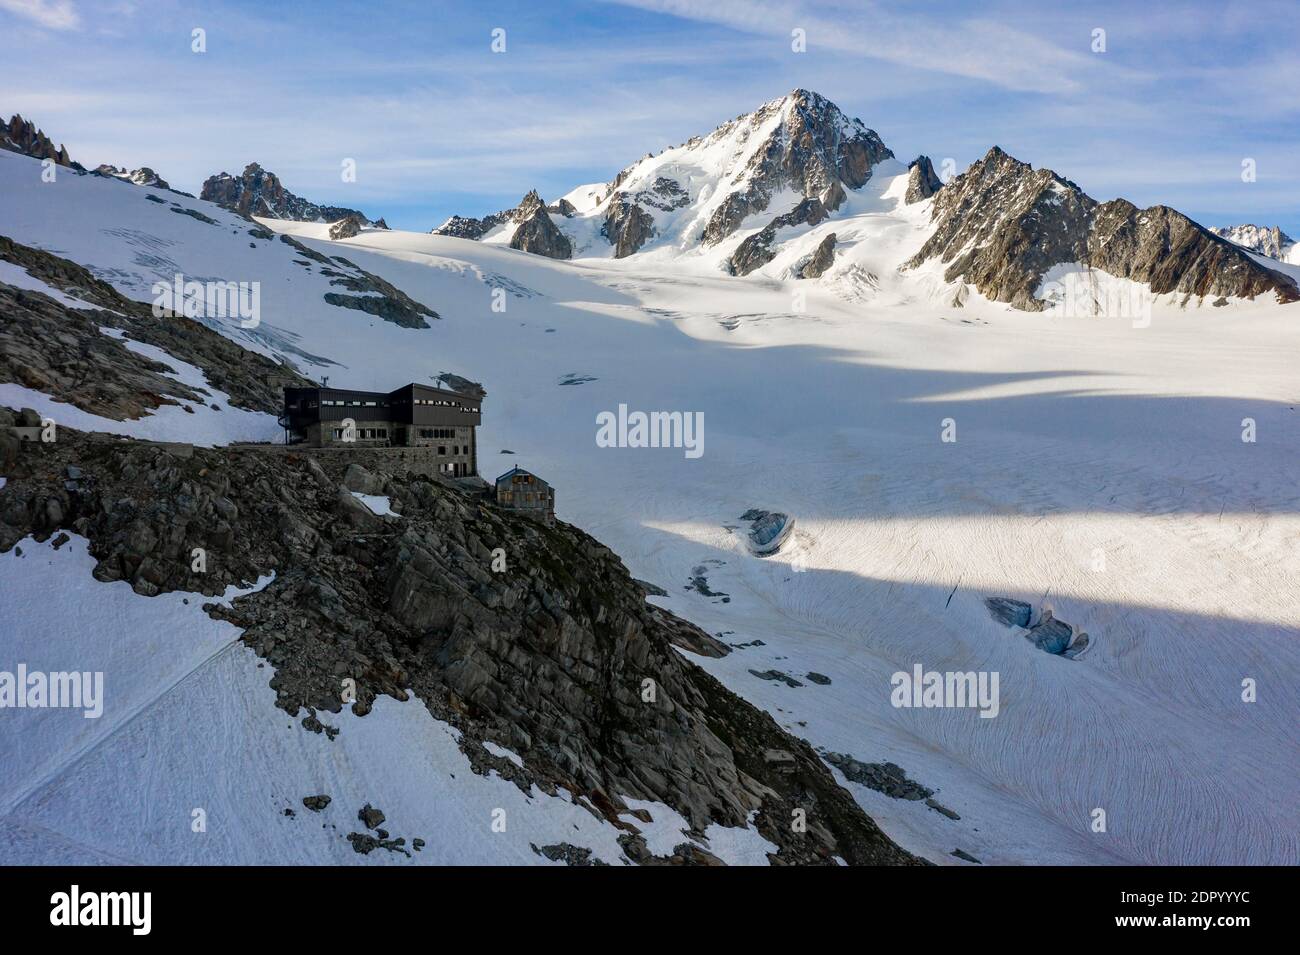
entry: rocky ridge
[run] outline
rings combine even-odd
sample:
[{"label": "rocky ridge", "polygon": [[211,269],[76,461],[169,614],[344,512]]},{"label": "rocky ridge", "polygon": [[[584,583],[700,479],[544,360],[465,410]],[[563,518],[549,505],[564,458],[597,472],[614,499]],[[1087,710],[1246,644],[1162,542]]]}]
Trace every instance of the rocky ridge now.
[{"label": "rocky ridge", "polygon": [[296,195],[285,188],[277,176],[254,162],[247,165],[238,177],[225,172],[209,177],[203,184],[199,197],[245,216],[258,216],[295,221],[334,222],[354,216],[365,226],[383,229],[388,228],[383,219],[373,220],[354,209],[316,204]]},{"label": "rocky ridge", "polygon": [[84,167],[71,160],[66,147],[60,144],[57,148],[44,132],[19,114],[14,114],[7,124],[0,125],[0,148],[38,159],[49,159],[60,165],[82,171]]},{"label": "rocky ridge", "polygon": [[22,267],[28,274],[86,304],[85,308],[69,308],[45,294],[0,283],[0,382],[14,382],[50,395],[88,412],[117,420],[134,419],[164,404],[211,402],[212,397],[166,375],[167,367],[128,349],[119,339],[103,333],[100,326],[118,329],[131,339],[159,347],[176,358],[201,368],[210,384],[226,392],[235,407],[278,414],[282,406],[281,388],[311,384],[294,369],[243,348],[198,321],[168,312],[155,317],[151,306],[128,299],[75,263],[0,236],[0,259]]},{"label": "rocky ridge", "polygon": [[1072,262],[1149,285],[1152,294],[1178,293],[1187,299],[1232,296],[1249,298],[1272,293],[1280,303],[1300,300],[1295,281],[1258,264],[1239,248],[1174,210],[1161,205],[1142,210],[1122,198],[1098,204],[1075,184],[1044,168],[1035,169],[995,147],[937,194],[931,215],[936,229],[907,267],[916,267],[933,258],[946,263],[945,280],[970,282],[987,297],[1026,310],[1041,310],[1046,305],[1036,294],[1050,268]]},{"label": "rocky ridge", "polygon": [[172,191],[170,185],[149,167],[142,167],[138,169],[129,171],[124,168],[108,164],[102,164],[93,170],[92,174],[121,180],[134,185],[155,188]]},{"label": "rocky ridge", "polygon": [[477,240],[498,227],[505,225],[515,225],[508,245],[512,248],[558,259],[572,258],[573,249],[571,241],[553,222],[551,214],[569,217],[574,214],[572,205],[563,199],[549,207],[545,204],[536,190],[530,190],[515,207],[480,218],[452,216],[440,226],[431,230],[432,234]]},{"label": "rocky ridge", "polygon": [[279,240],[292,248],[304,258],[297,263],[310,270],[315,264],[320,275],[329,278],[331,286],[338,286],[354,294],[327,292],[323,297],[326,302],[335,306],[354,309],[406,328],[430,328],[426,319],[439,320],[439,314],[381,277],[365,270],[343,256],[328,256],[313,250],[288,234],[281,234]]}]

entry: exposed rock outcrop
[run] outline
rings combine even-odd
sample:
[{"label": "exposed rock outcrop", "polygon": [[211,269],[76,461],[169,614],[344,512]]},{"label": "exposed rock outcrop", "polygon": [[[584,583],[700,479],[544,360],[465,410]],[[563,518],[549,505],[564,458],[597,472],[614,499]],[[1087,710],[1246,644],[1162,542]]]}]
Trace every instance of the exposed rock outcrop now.
[{"label": "exposed rock outcrop", "polygon": [[614,258],[623,258],[636,252],[655,235],[654,218],[638,205],[621,196],[611,200],[608,206],[602,232],[614,247]]},{"label": "exposed rock outcrop", "polygon": [[572,257],[572,243],[553,223],[538,193],[534,190],[527,194],[515,212],[513,219],[518,225],[509,243],[511,248],[556,259],[567,259]]},{"label": "exposed rock outcrop", "polygon": [[309,267],[309,261],[321,265],[320,274],[329,277],[331,286],[339,286],[357,294],[347,295],[336,292],[327,292],[323,297],[328,304],[359,310],[403,327],[414,328],[428,328],[425,318],[440,319],[438,313],[379,276],[364,270],[343,256],[327,256],[317,252],[287,234],[280,234],[280,241],[291,247],[307,260],[299,264]]},{"label": "exposed rock outcrop", "polygon": [[480,398],[486,397],[487,393],[482,384],[449,372],[443,372],[437,376],[436,380],[443,386],[453,391],[466,395],[476,396]]},{"label": "exposed rock outcrop", "polygon": [[350,215],[331,225],[328,231],[330,239],[337,240],[354,237],[360,234],[362,227],[360,219],[355,215]]},{"label": "exposed rock outcrop", "polygon": [[194,319],[169,313],[157,318],[149,305],[128,299],[75,263],[0,236],[0,259],[21,266],[34,277],[87,304],[84,309],[71,308],[42,293],[19,289],[0,282],[0,381],[14,382],[41,391],[90,413],[118,420],[137,418],[163,404],[211,403],[212,397],[165,374],[172,369],[128,349],[121,341],[100,331],[101,325],[119,329],[134,340],[159,347],[174,357],[201,368],[210,383],[228,394],[232,406],[278,414],[282,406],[282,388],[311,384],[293,369],[245,349]]},{"label": "exposed rock outcrop", "polygon": [[441,225],[431,230],[432,234],[475,240],[479,239],[493,229],[509,220],[510,215],[513,210],[507,210],[480,218],[452,216]]},{"label": "exposed rock outcrop", "polygon": [[1149,285],[1153,294],[1176,292],[1188,297],[1254,296],[1272,293],[1281,303],[1300,300],[1300,292],[1291,278],[1261,266],[1242,250],[1170,208],[1158,205],[1142,211],[1122,198],[1099,204],[1073,183],[1046,169],[1035,169],[995,148],[937,193],[932,214],[936,230],[909,264],[914,267],[933,257],[946,263],[945,280],[971,282],[988,298],[1028,310],[1041,310],[1046,304],[1035,295],[1049,269],[1060,264],[1077,263]]},{"label": "exposed rock outcrop", "polygon": [[135,185],[166,190],[171,190],[170,185],[149,167],[142,167],[135,170],[129,171],[124,168],[106,164],[102,164],[93,170],[93,174],[108,178],[118,179]]},{"label": "exposed rock outcrop", "polygon": [[223,172],[208,178],[203,186],[199,197],[245,216],[258,216],[296,221],[334,222],[354,215],[361,223],[379,228],[388,228],[383,220],[372,220],[356,210],[343,207],[318,205],[294,194],[285,188],[276,175],[264,169],[257,163],[250,163],[238,177]]},{"label": "exposed rock outcrop", "polygon": [[18,114],[14,114],[6,125],[0,127],[0,148],[38,159],[51,159],[57,164],[84,172],[84,167],[70,159],[67,149],[61,143],[57,148],[44,132]]},{"label": "exposed rock outcrop", "polygon": [[531,190],[515,207],[480,218],[453,216],[431,232],[435,234],[477,240],[500,226],[515,225],[509,244],[511,248],[559,259],[571,259],[573,252],[571,240],[557,227],[548,214],[552,211],[564,217],[575,215],[574,207],[564,199],[551,207],[547,207],[536,190]]},{"label": "exposed rock outcrop", "polygon": [[[64,530],[88,537],[98,580],[123,580],[146,596],[179,589],[217,595],[230,583],[276,574],[266,589],[204,609],[243,628],[243,641],[271,664],[278,705],[312,730],[338,733],[319,718],[342,708],[338,683],[345,675],[356,682],[355,714],[365,716],[380,693],[410,701],[453,726],[476,773],[496,771],[524,790],[568,791],[577,803],[628,832],[630,859],[650,864],[625,797],[667,803],[700,832],[712,824],[753,826],[774,845],[777,863],[917,863],[885,835],[834,780],[811,748],[691,663],[674,646],[685,630],[693,647],[719,655],[727,648],[686,622],[650,605],[615,554],[569,524],[544,526],[431,479],[367,466],[393,504],[394,515],[376,516],[339,485],[348,455],[302,455],[274,449],[177,449],[128,440],[99,440],[62,428],[57,442],[27,446],[2,464],[9,481],[0,493],[0,552],[33,533],[41,541]],[[713,858],[693,837],[679,855],[683,862]],[[519,753],[523,766],[490,755],[485,740]],[[195,573],[190,558],[194,547],[206,549],[208,573]],[[509,554],[509,570],[493,572],[493,549]],[[789,825],[795,809],[806,812],[806,833]],[[772,751],[789,755],[777,766],[767,757]],[[77,467],[75,490],[62,477]]]},{"label": "exposed rock outcrop", "polygon": [[813,279],[821,277],[830,268],[834,261],[834,249],[836,242],[836,233],[829,233],[819,244],[809,259],[800,265],[796,270],[796,277],[802,279]]},{"label": "exposed rock outcrop", "polygon": [[663,211],[670,211],[684,207],[690,200],[689,193],[675,180],[660,175],[649,188],[641,190],[631,195],[631,200],[639,206],[653,208]]},{"label": "exposed rock outcrop", "polygon": [[928,156],[920,155],[909,164],[908,180],[904,200],[907,205],[929,198],[942,188],[942,183],[934,171],[931,161]]},{"label": "exposed rock outcrop", "polygon": [[779,229],[803,225],[815,226],[826,219],[832,210],[842,202],[844,197],[842,190],[829,189],[829,204],[819,197],[805,198],[790,211],[774,218],[766,227],[743,240],[729,259],[728,264],[731,273],[740,276],[746,275],[774,259],[777,233]]},{"label": "exposed rock outcrop", "polygon": [[909,778],[901,767],[891,762],[875,763],[864,763],[845,753],[822,751],[823,759],[841,771],[847,779],[893,798],[914,801],[921,801],[932,796],[934,791]]}]

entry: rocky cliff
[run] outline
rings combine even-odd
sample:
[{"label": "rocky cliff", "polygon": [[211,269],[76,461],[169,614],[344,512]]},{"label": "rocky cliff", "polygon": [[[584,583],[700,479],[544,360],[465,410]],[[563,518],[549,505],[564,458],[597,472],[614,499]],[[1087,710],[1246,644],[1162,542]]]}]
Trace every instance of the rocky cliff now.
[{"label": "rocky cliff", "polygon": [[[579,804],[620,828],[627,858],[644,864],[667,861],[650,853],[624,798],[662,801],[684,815],[694,829],[752,824],[777,848],[776,863],[916,863],[881,832],[809,747],[691,663],[677,649],[720,656],[727,648],[690,624],[650,605],[615,554],[570,525],[542,526],[437,480],[364,468],[340,454],[313,457],[278,449],[200,449],[90,436],[61,428],[58,442],[22,446],[0,442],[0,463],[9,481],[0,493],[0,552],[31,534],[42,540],[69,531],[88,537],[98,580],[128,582],[141,595],[180,590],[218,595],[228,583],[276,574],[266,589],[206,610],[243,628],[243,640],[270,664],[278,705],[313,731],[336,734],[328,714],[340,712],[342,680],[355,680],[354,713],[365,716],[379,694],[418,701],[455,728],[477,772],[495,770],[524,789],[568,790]],[[372,513],[352,491],[387,495],[396,516]],[[508,747],[522,757],[522,767],[489,754],[483,741]],[[674,852],[677,862],[716,862],[705,850]],[[206,573],[193,571],[193,548],[205,549]],[[0,409],[0,434],[16,416]],[[798,809],[806,813],[806,832],[793,823]]]},{"label": "rocky cliff", "polygon": [[736,275],[746,275],[770,261],[776,255],[775,244],[779,229],[803,225],[815,226],[826,219],[843,198],[843,192],[832,189],[829,200],[833,205],[816,196],[804,199],[789,212],[775,217],[762,229],[743,240],[728,261],[730,272]]},{"label": "rocky cliff", "polygon": [[85,168],[70,159],[67,149],[62,145],[55,147],[53,142],[35,125],[18,114],[14,114],[7,124],[0,125],[0,148],[39,159],[50,159],[60,165],[80,170]]},{"label": "rocky cliff", "polygon": [[1261,266],[1245,252],[1174,210],[1161,205],[1141,210],[1122,198],[1099,204],[1070,181],[1045,168],[1034,169],[996,147],[938,192],[932,211],[934,233],[908,265],[914,267],[934,258],[946,263],[945,280],[970,282],[990,299],[1033,311],[1045,306],[1035,295],[1047,271],[1057,264],[1077,263],[1149,285],[1154,294],[1177,293],[1185,298],[1271,295],[1281,302],[1300,300],[1300,292],[1291,278]]},{"label": "rocky cliff", "polygon": [[908,181],[904,199],[905,203],[910,204],[921,201],[935,194],[942,188],[942,183],[935,173],[930,158],[923,155],[909,163]]},{"label": "rocky cliff", "polygon": [[528,193],[515,211],[513,218],[518,225],[510,241],[510,247],[556,259],[567,259],[572,257],[572,245],[569,239],[555,226],[545,205],[534,189]]},{"label": "rocky cliff", "polygon": [[354,216],[365,225],[386,229],[387,225],[382,219],[372,220],[354,209],[316,204],[294,194],[284,187],[276,175],[264,169],[258,163],[250,163],[237,178],[225,172],[209,177],[203,184],[200,198],[246,216],[258,216],[296,221],[334,222]]},{"label": "rocky cliff", "polygon": [[440,226],[431,230],[432,234],[477,240],[500,226],[510,226],[512,230],[509,247],[558,259],[572,258],[573,250],[571,241],[555,224],[551,217],[552,213],[565,217],[573,215],[571,204],[563,200],[551,206],[545,204],[536,190],[530,190],[517,206],[480,218],[452,216]]}]

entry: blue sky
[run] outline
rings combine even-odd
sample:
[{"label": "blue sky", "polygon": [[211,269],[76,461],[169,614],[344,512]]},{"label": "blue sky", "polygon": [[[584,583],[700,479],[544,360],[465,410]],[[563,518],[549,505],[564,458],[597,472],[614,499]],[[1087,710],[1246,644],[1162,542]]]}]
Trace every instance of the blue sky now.
[{"label": "blue sky", "polygon": [[[799,86],[819,91],[876,130],[899,157],[953,158],[960,170],[995,144],[1035,166],[1049,166],[1101,200],[1122,195],[1142,205],[1166,203],[1209,225],[1251,221],[1300,234],[1300,20],[1295,1],[1141,3],[770,2],[766,0],[632,0],[628,2],[149,2],[145,0],[0,0],[0,112],[32,118],[82,163],[153,167],[176,187],[196,193],[206,176],[257,161],[281,176],[289,189],[316,202],[356,207],[399,228],[428,230],[453,213],[480,214],[514,204],[531,187],[551,199],[582,183],[605,180],[642,155],[680,142]],[[192,29],[206,30],[207,53],[191,52]],[[339,164],[356,159],[357,181],[343,183]],[[505,29],[506,53],[489,49],[494,28]],[[807,51],[791,51],[791,30],[805,30]],[[1242,182],[1244,159],[1254,159],[1257,180]],[[1105,53],[1092,50],[1095,29],[1105,30]]]}]

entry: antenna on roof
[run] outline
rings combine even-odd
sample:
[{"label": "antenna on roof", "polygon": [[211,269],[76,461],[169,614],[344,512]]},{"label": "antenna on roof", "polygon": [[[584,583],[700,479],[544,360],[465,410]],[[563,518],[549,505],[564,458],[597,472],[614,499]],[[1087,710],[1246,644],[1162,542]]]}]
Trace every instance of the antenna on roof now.
[{"label": "antenna on roof", "polygon": [[322,382],[321,387],[324,388],[328,386],[328,380],[329,376],[322,376]]}]

